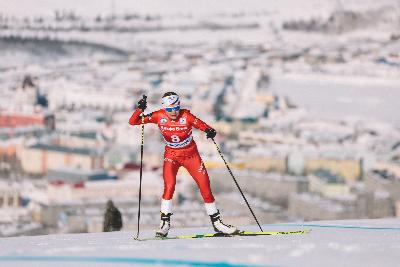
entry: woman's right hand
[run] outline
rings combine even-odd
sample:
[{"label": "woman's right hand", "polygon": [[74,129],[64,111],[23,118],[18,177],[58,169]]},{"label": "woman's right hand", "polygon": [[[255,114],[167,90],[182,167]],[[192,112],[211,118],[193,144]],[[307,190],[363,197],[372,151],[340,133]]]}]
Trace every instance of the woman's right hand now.
[{"label": "woman's right hand", "polygon": [[143,99],[139,100],[137,104],[138,108],[142,110],[143,112],[147,107],[147,102],[146,98],[141,98]]}]

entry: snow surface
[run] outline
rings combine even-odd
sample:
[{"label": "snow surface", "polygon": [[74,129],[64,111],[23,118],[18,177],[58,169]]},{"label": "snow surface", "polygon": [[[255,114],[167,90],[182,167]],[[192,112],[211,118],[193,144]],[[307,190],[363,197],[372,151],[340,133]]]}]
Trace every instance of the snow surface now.
[{"label": "snow surface", "polygon": [[[122,265],[145,266],[151,265],[162,266],[178,265],[183,266],[398,266],[400,259],[400,219],[376,219],[374,220],[329,221],[306,223],[263,225],[265,231],[280,231],[306,229],[312,229],[311,233],[303,235],[292,235],[203,239],[175,240],[136,241],[132,238],[135,233],[129,232],[54,235],[26,237],[2,238],[0,244],[0,266],[118,266]],[[171,235],[211,232],[211,228],[186,228],[182,229],[172,229]],[[152,231],[144,231],[140,234],[141,238],[154,236]],[[242,226],[246,230],[257,230],[256,226]]]}]

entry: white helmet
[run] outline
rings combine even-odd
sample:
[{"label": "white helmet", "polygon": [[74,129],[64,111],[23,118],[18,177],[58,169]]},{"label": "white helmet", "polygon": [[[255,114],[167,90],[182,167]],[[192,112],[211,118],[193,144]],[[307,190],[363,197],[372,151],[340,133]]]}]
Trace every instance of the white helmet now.
[{"label": "white helmet", "polygon": [[171,93],[166,93],[162,99],[162,104],[164,108],[168,108],[180,106],[180,101],[179,97],[176,93],[170,92]]}]

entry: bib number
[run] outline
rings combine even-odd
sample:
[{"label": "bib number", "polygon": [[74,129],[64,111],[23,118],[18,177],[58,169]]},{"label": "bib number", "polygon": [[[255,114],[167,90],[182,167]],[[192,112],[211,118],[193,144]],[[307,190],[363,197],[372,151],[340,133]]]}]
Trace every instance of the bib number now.
[{"label": "bib number", "polygon": [[173,135],[171,136],[172,142],[177,143],[181,142],[180,141],[180,139],[177,135]]}]

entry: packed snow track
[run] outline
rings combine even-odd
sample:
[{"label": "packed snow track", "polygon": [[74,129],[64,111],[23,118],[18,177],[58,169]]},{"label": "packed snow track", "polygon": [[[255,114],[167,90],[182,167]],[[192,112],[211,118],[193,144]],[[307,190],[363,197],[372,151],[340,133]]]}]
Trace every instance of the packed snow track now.
[{"label": "packed snow track", "polygon": [[[311,233],[300,235],[288,235],[245,237],[228,237],[197,239],[135,241],[133,232],[121,232],[86,234],[74,234],[2,238],[0,244],[0,266],[149,266],[153,265],[162,266],[398,266],[400,259],[400,219],[378,219],[376,220],[330,221],[306,223],[263,225],[264,231],[287,231],[311,229]],[[211,232],[210,228],[171,229],[170,235],[201,233]],[[155,233],[148,231],[140,233],[140,237],[150,237]],[[255,226],[242,226],[246,230],[258,230]]]}]

